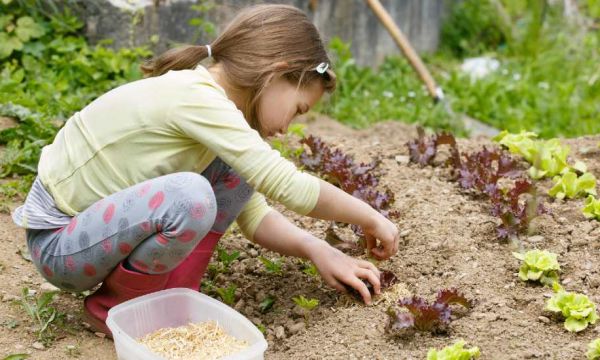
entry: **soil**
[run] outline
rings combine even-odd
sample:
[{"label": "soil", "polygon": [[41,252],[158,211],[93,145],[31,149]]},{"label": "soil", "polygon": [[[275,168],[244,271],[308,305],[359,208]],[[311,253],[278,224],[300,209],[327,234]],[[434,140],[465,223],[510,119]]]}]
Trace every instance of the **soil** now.
[{"label": "soil", "polygon": [[[284,258],[282,275],[269,274],[257,257],[277,258],[277,254],[262,249],[246,240],[233,228],[220,244],[229,251],[236,250],[242,253],[227,272],[216,275],[213,280],[215,286],[226,287],[232,283],[238,286],[235,308],[254,322],[264,326],[269,346],[266,359],[425,359],[428,348],[440,348],[463,338],[469,346],[480,346],[483,359],[583,359],[587,343],[599,336],[600,328],[592,326],[579,334],[567,333],[561,322],[544,312],[544,303],[552,293],[550,289],[521,282],[517,277],[519,262],[512,256],[513,246],[497,242],[495,232],[496,220],[489,215],[486,200],[461,191],[443,168],[420,167],[406,164],[406,142],[417,134],[415,128],[398,122],[383,122],[365,130],[354,130],[325,118],[308,122],[307,132],[312,133],[360,160],[380,159],[381,182],[396,194],[395,208],[401,212],[396,222],[401,230],[403,243],[397,255],[390,260],[379,263],[379,267],[394,271],[401,282],[368,307],[327,287],[319,278],[303,273],[303,262],[294,258]],[[24,287],[40,291],[43,281],[30,263],[17,252],[24,247],[24,232],[13,224],[8,214],[0,216],[0,282],[4,285],[0,292],[0,356],[17,353],[30,353],[34,359],[62,359],[70,357],[67,345],[75,346],[82,359],[116,359],[112,341],[98,337],[86,330],[81,317],[82,296],[63,292],[57,296],[54,306],[66,316],[66,323],[72,332],[57,330],[58,338],[45,350],[36,350],[32,346],[36,340],[33,324],[16,300]],[[600,264],[597,260],[599,251],[600,222],[586,220],[581,212],[583,200],[555,201],[544,198],[551,213],[536,219],[530,236],[523,236],[521,245],[526,249],[539,248],[557,252],[562,269],[561,280],[566,289],[585,293],[596,303],[600,303]],[[418,334],[401,338],[390,337],[384,333],[387,306],[399,297],[414,294],[432,299],[439,288],[456,287],[476,302],[473,309],[453,321],[447,335]],[[585,161],[590,171],[600,178],[600,136],[565,140],[572,148],[571,158]],[[293,214],[277,207],[299,226],[322,238],[329,224]],[[295,306],[292,297],[299,295],[319,299],[320,305],[305,318]],[[461,150],[477,148],[491,141],[481,137],[458,142]],[[260,312],[259,305],[268,295],[276,299],[273,308],[265,313]],[[341,236],[350,240],[354,235],[341,228]],[[540,189],[547,189],[552,182],[548,180],[539,183]]]}]

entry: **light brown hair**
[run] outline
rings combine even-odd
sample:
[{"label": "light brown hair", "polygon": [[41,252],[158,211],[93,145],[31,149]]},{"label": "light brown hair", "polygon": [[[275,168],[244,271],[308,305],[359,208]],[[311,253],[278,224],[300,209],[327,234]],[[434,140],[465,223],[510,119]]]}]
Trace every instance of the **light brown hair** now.
[{"label": "light brown hair", "polygon": [[[248,94],[244,110],[244,114],[251,127],[262,133],[258,117],[258,101],[266,85],[274,78],[283,77],[299,88],[316,80],[320,81],[326,91],[331,92],[335,89],[336,79],[334,72],[330,69],[321,74],[315,70],[320,63],[331,63],[319,34],[314,25],[302,11],[292,6],[282,5],[255,5],[242,10],[210,46],[212,51],[212,58],[215,63],[220,63],[229,83],[234,89]],[[142,70],[146,76],[159,76],[171,70],[193,69],[208,56],[207,46],[190,45],[172,49],[142,65]],[[288,66],[273,66],[277,63],[286,63]]]}]

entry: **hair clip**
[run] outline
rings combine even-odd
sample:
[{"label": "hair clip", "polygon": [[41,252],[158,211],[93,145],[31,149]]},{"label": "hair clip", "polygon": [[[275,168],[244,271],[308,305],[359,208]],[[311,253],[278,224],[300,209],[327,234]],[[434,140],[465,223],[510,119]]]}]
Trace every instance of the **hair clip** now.
[{"label": "hair clip", "polygon": [[323,62],[318,65],[315,70],[320,74],[324,74],[328,69],[329,68],[329,64],[325,62]]}]

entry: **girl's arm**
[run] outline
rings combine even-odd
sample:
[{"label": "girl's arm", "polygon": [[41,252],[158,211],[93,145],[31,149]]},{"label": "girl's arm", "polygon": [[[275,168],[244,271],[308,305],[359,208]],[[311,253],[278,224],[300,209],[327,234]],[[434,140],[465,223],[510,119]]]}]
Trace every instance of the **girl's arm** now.
[{"label": "girl's arm", "polygon": [[[396,253],[398,249],[399,237],[399,232],[396,226],[390,221],[366,203],[350,195],[338,188],[320,179],[320,192],[318,201],[315,207],[308,215],[319,219],[330,220],[357,225],[362,227],[366,239],[368,252],[380,259],[387,259]],[[377,245],[377,239],[380,243],[380,246]]]},{"label": "girl's arm", "polygon": [[366,279],[373,285],[376,295],[380,293],[379,271],[373,264],[367,261],[353,258],[334,248],[324,241],[299,228],[278,212],[272,209],[263,219],[254,233],[253,241],[261,246],[284,255],[299,257],[311,260],[316,266],[325,282],[330,286],[342,292],[346,292],[343,284],[349,285],[359,292],[366,304],[371,304],[371,296],[366,286],[360,279]]}]

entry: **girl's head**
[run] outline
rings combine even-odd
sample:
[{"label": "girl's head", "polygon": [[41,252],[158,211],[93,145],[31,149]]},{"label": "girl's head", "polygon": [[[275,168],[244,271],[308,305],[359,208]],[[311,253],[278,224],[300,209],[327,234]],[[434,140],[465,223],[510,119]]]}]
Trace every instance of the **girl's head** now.
[{"label": "girl's head", "polygon": [[[324,91],[332,92],[335,88],[336,78],[332,70],[328,68],[330,62],[317,29],[302,11],[292,6],[280,5],[258,5],[247,8],[237,15],[218,38],[210,45],[214,64],[223,76],[229,90],[240,95],[241,101],[240,107],[250,125],[264,136],[272,135],[277,132],[284,132],[294,116],[305,112],[316,103]],[[171,50],[143,65],[142,69],[147,76],[159,76],[170,70],[192,69],[208,56],[207,46],[188,46]]]}]

